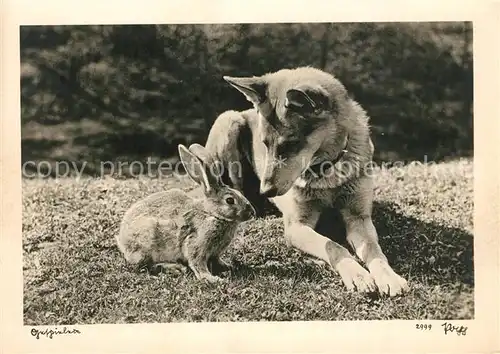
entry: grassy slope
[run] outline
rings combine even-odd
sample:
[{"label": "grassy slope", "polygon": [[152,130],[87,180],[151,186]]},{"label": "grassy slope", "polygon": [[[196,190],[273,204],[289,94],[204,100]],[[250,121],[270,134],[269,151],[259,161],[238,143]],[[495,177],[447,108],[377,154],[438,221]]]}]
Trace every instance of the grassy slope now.
[{"label": "grassy slope", "polygon": [[173,179],[142,179],[116,180],[111,178],[80,180],[25,180],[23,187],[24,320],[26,324],[73,324],[193,321],[405,319],[473,318],[472,221],[473,208],[472,161],[458,161],[439,165],[431,168],[407,167],[378,173],[374,217],[382,245],[395,269],[410,281],[411,291],[407,296],[393,299],[371,299],[345,291],[338,276],[327,267],[310,261],[305,255],[286,246],[283,239],[281,220],[274,218],[260,219],[242,227],[240,236],[225,255],[241,264],[230,276],[231,282],[218,285],[206,285],[196,282],[192,274],[155,276],[133,273],[115,248],[114,237],[121,217],[130,204],[141,197],[169,186],[186,184]]}]

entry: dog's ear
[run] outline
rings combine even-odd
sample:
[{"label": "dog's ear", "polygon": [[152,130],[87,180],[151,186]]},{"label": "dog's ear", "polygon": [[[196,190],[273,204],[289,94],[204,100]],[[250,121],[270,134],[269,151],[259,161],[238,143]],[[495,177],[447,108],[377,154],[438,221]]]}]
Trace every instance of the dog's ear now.
[{"label": "dog's ear", "polygon": [[265,101],[266,97],[267,82],[261,77],[235,77],[223,76],[223,79],[246,96],[247,100],[248,100],[255,105],[257,105]]},{"label": "dog's ear", "polygon": [[321,88],[302,87],[291,89],[286,92],[285,107],[302,111],[313,111],[319,108],[324,108],[328,102],[328,98],[326,93]]}]

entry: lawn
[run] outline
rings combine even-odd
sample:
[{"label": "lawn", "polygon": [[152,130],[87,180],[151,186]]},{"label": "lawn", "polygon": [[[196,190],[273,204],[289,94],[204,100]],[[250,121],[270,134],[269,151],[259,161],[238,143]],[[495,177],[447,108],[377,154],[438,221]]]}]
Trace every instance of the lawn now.
[{"label": "lawn", "polygon": [[226,258],[235,262],[235,269],[227,275],[229,282],[213,285],[198,283],[190,272],[178,275],[137,273],[125,262],[115,245],[114,237],[123,214],[130,205],[143,196],[172,186],[189,187],[191,182],[172,178],[117,179],[113,178],[53,179],[23,180],[23,228],[24,324],[35,325],[198,321],[325,320],[426,319],[469,319],[474,317],[473,232],[473,185],[471,160],[458,160],[433,166],[415,166],[378,170],[376,176],[376,199],[374,218],[382,246],[395,270],[409,280],[411,290],[406,296],[394,298],[372,298],[345,291],[338,275],[328,267],[285,245],[281,218],[267,217],[242,225],[237,238],[227,251]]}]

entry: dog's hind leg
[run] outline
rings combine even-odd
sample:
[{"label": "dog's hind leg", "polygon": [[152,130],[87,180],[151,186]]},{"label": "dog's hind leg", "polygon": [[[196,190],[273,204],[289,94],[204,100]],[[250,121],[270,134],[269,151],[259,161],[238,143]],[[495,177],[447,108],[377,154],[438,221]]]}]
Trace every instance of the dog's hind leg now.
[{"label": "dog's hind leg", "polygon": [[239,145],[240,137],[247,124],[247,123],[240,112],[230,110],[222,113],[215,120],[210,130],[205,146],[206,150],[211,156],[215,156],[224,166],[226,176],[229,180],[233,188],[242,191],[242,186],[243,172],[241,168],[242,157]]}]

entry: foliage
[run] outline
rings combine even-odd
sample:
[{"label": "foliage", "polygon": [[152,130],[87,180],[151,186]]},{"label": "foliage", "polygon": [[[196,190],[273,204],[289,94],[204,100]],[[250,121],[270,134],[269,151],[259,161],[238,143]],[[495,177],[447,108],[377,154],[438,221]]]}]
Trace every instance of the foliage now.
[{"label": "foliage", "polygon": [[469,23],[451,23],[349,23],[341,24],[319,23],[178,25],[58,26],[22,26],[21,31],[21,91],[23,134],[23,160],[87,160],[100,161],[119,157],[143,159],[149,156],[169,157],[176,154],[175,146],[180,142],[204,142],[208,131],[216,116],[227,109],[243,109],[250,106],[243,97],[222,80],[223,75],[257,75],[276,70],[304,65],[319,67],[336,75],[371,115],[377,160],[420,160],[424,158],[435,160],[469,154],[472,149],[472,29]]}]

